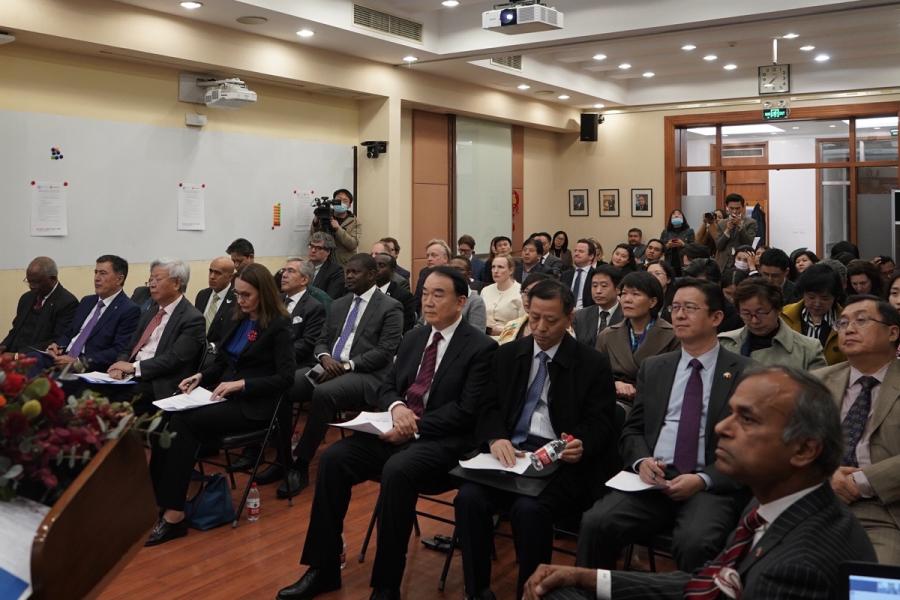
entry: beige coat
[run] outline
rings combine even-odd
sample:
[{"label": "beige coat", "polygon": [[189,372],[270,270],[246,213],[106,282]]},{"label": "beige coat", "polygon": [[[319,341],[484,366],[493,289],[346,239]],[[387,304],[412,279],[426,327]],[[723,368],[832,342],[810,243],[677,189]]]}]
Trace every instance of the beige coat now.
[{"label": "beige coat", "polygon": [[632,353],[629,331],[626,319],[604,329],[597,337],[597,349],[608,355],[615,380],[635,385],[637,378],[638,369],[645,358],[673,351],[680,348],[680,343],[675,337],[672,325],[664,319],[659,318],[650,329],[645,340],[638,348],[636,352]]},{"label": "beige coat", "polygon": [[[788,366],[803,370],[812,370],[822,368],[827,366],[822,347],[818,340],[804,336],[790,328],[782,322],[770,348],[754,351],[749,357],[757,363],[766,366]],[[745,327],[740,329],[719,334],[718,337],[721,345],[731,351],[741,355],[741,350],[749,335]]]}]

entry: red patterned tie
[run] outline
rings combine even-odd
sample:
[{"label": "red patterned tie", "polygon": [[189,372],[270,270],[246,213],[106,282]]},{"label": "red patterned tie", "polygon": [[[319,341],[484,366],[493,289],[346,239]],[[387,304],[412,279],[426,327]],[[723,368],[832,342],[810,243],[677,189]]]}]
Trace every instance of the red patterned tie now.
[{"label": "red patterned tie", "polygon": [[441,334],[435,330],[432,341],[425,351],[418,374],[414,382],[408,389],[406,395],[406,404],[413,411],[417,417],[421,417],[424,411],[424,397],[430,388],[436,368],[438,344],[443,339]]},{"label": "red patterned tie", "polygon": [[740,522],[735,532],[731,545],[705,566],[695,573],[685,588],[684,598],[700,600],[713,600],[719,598],[721,592],[716,583],[716,576],[725,568],[734,568],[751,547],[755,531],[765,524],[765,519],[758,515],[757,511],[754,507]]},{"label": "red patterned tie", "polygon": [[133,359],[137,354],[149,340],[153,332],[160,324],[166,312],[160,307],[157,312],[148,324],[137,343],[133,348],[130,356]]}]

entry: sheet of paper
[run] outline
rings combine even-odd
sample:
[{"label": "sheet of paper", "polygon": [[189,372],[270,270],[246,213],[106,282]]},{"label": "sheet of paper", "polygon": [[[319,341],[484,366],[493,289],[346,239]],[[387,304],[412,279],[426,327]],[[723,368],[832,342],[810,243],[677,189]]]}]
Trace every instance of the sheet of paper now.
[{"label": "sheet of paper", "polygon": [[293,228],[294,232],[308,232],[311,223],[314,216],[313,211],[312,201],[316,194],[315,190],[310,190],[306,191],[300,190],[294,190],[292,194],[292,201],[294,205],[294,213],[293,217],[294,221]]},{"label": "sheet of paper", "polygon": [[31,236],[68,236],[67,201],[67,188],[64,182],[37,181],[32,183],[31,222]]},{"label": "sheet of paper", "polygon": [[464,468],[471,469],[505,471],[521,475],[528,469],[531,464],[529,453],[522,457],[517,457],[515,466],[509,467],[504,467],[491,453],[482,453],[471,459],[459,461],[459,465]]},{"label": "sheet of paper", "polygon": [[356,431],[378,435],[390,431],[393,427],[393,421],[390,412],[362,412],[352,420],[341,423],[332,423],[331,425]]},{"label": "sheet of paper", "polygon": [[761,237],[755,237],[752,242],[751,246],[755,249],[757,248],[761,240]]},{"label": "sheet of paper", "polygon": [[633,492],[664,488],[664,485],[653,485],[644,483],[638,474],[622,470],[606,482],[606,486],[625,492]]},{"label": "sheet of paper", "polygon": [[115,385],[132,384],[136,383],[131,375],[121,380],[113,378],[106,373],[94,371],[95,372],[83,373],[75,375],[79,378],[92,383],[112,384]]},{"label": "sheet of paper", "polygon": [[162,410],[167,411],[181,411],[200,407],[223,401],[224,399],[212,400],[212,392],[202,387],[197,387],[188,394],[180,394],[154,401],[153,404]]},{"label": "sheet of paper", "polygon": [[32,546],[35,533],[51,508],[20,497],[8,502],[0,502],[0,598],[26,598],[30,596],[31,574],[30,570]]},{"label": "sheet of paper", "polygon": [[205,186],[200,184],[184,183],[179,185],[178,198],[178,230],[191,230],[200,231],[205,230]]}]

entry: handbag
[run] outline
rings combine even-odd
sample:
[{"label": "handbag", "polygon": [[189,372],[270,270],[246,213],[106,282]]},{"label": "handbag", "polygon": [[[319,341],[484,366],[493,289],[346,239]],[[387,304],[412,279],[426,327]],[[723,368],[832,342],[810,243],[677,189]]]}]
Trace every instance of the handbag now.
[{"label": "handbag", "polygon": [[235,517],[235,513],[230,488],[226,478],[220,473],[201,477],[202,483],[201,488],[195,496],[187,501],[185,505],[186,517],[190,526],[199,530],[208,530],[233,521]]}]

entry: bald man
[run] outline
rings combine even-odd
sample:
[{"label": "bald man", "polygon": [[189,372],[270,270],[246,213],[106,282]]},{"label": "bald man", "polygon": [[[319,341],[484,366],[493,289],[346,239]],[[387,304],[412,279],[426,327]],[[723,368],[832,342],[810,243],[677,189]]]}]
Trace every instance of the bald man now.
[{"label": "bald man", "polygon": [[194,305],[204,316],[205,320],[206,335],[208,343],[219,344],[224,324],[231,319],[234,309],[234,291],[231,285],[235,269],[234,262],[230,256],[221,256],[212,260],[209,267],[208,276],[209,287],[202,290],[197,294]]}]

